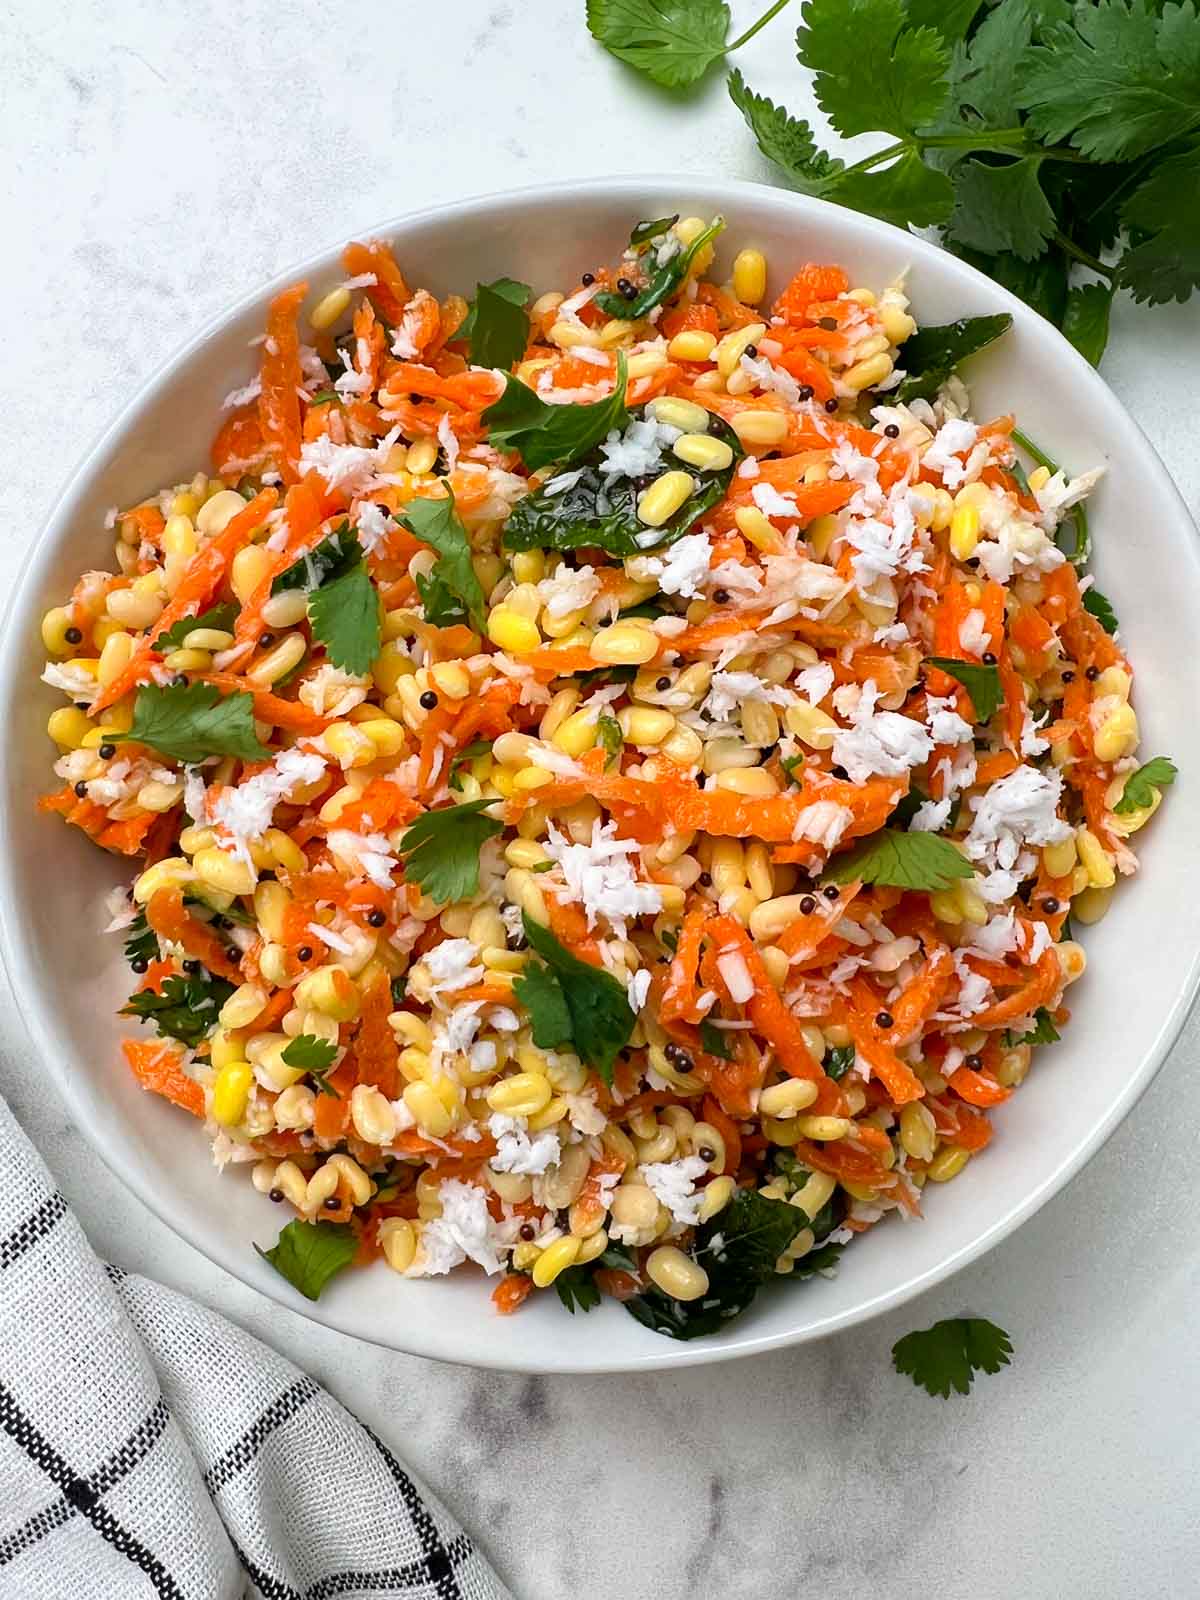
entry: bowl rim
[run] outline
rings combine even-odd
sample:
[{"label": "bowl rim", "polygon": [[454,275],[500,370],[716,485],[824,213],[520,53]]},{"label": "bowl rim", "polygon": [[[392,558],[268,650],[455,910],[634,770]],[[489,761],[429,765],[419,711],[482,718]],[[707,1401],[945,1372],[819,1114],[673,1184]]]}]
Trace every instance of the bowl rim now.
[{"label": "bowl rim", "polygon": [[[565,1374],[654,1371],[727,1361],[817,1340],[889,1312],[945,1281],[996,1246],[1059,1192],[1104,1145],[1157,1075],[1200,991],[1200,949],[1195,951],[1176,998],[1104,1116],[1087,1126],[1052,1172],[980,1233],[932,1266],[860,1303],[792,1331],[741,1334],[720,1346],[664,1340],[644,1353],[591,1360],[572,1359],[570,1340],[548,1354],[533,1340],[531,1355],[489,1359],[481,1338],[479,1351],[446,1355],[421,1336],[402,1344],[364,1329],[356,1317],[339,1314],[337,1298],[322,1307],[299,1299],[284,1280],[248,1252],[235,1256],[213,1229],[197,1237],[196,1220],[118,1151],[93,1137],[65,1035],[40,997],[44,984],[20,936],[19,902],[10,849],[0,849],[0,952],[17,1011],[68,1109],[109,1171],[176,1235],[238,1281],[316,1323],[387,1350],[488,1370]],[[286,285],[334,266],[347,237],[392,238],[405,230],[512,208],[521,202],[628,198],[633,208],[650,192],[712,192],[731,211],[742,201],[832,219],[852,250],[855,236],[892,236],[914,264],[930,262],[980,286],[993,303],[1023,321],[1033,316],[1038,337],[1051,340],[1071,386],[1083,386],[1119,412],[1129,430],[1128,449],[1138,473],[1149,474],[1188,525],[1195,526],[1181,494],[1148,438],[1104,380],[1051,323],[986,275],[937,246],[890,224],[818,199],[766,184],[717,176],[655,172],[533,184],[474,195],[400,214],[310,253],[210,317],[154,370],[84,451],[15,572],[0,626],[0,711],[9,710],[28,664],[28,639],[17,623],[30,616],[61,535],[103,455],[127,434],[135,418],[210,339]],[[10,838],[11,786],[0,783],[0,838]]]}]

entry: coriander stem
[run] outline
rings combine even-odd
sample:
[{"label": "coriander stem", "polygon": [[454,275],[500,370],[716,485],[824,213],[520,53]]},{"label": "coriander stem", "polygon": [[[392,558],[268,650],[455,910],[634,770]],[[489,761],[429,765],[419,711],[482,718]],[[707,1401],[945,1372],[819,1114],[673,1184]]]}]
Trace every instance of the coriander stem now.
[{"label": "coriander stem", "polygon": [[1055,229],[1052,236],[1055,242],[1066,254],[1108,280],[1111,285],[1115,280],[1115,271],[1085,250],[1059,229]]},{"label": "coriander stem", "polygon": [[789,2],[789,0],[775,0],[775,2],[762,17],[737,39],[726,47],[724,53],[727,54],[739,48],[750,40],[778,14]]},{"label": "coriander stem", "polygon": [[965,130],[961,133],[918,135],[918,141],[924,148],[966,148],[1003,154],[1036,155],[1041,159],[1059,162],[1090,164],[1089,158],[1075,151],[1063,148],[1047,150],[1028,142],[1026,128],[1016,128],[1005,130]]},{"label": "coriander stem", "polygon": [[911,148],[908,140],[900,140],[844,169],[843,175],[870,170],[882,162],[902,154]]},{"label": "coriander stem", "polygon": [[960,133],[935,134],[927,136],[919,136],[919,142],[924,146],[944,148],[962,147],[979,148],[992,144],[1006,146],[1014,142],[1023,144],[1026,138],[1026,130],[1020,127],[1006,130],[965,129]]}]

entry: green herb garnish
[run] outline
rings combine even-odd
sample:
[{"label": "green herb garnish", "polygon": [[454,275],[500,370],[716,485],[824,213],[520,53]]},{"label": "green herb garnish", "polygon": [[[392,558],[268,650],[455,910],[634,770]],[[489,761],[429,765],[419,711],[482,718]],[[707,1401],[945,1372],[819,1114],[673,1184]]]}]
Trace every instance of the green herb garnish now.
[{"label": "green herb garnish", "polygon": [[951,842],[934,834],[922,832],[912,833],[888,828],[871,835],[845,854],[835,857],[825,871],[826,882],[841,884],[857,881],[931,892],[942,892],[956,880],[973,876],[975,870]]},{"label": "green herb garnish", "polygon": [[1003,697],[998,670],[996,666],[943,657],[929,657],[926,664],[937,668],[958,681],[966,689],[971,701],[976,723],[985,724],[991,720]]},{"label": "green herb garnish", "polygon": [[1060,1040],[1061,1036],[1056,1027],[1051,1013],[1044,1007],[1038,1007],[1034,1014],[1033,1027],[1022,1035],[1016,1035],[1010,1030],[1006,1030],[1004,1035],[1006,1047],[1023,1044],[1036,1045],[1051,1044]]},{"label": "green herb garnish", "polygon": [[158,1035],[173,1038],[193,1049],[216,1027],[221,1007],[233,992],[233,984],[203,971],[195,975],[169,976],[163,980],[160,993],[148,988],[135,992],[120,1013],[153,1023]]},{"label": "green herb garnish", "polygon": [[725,44],[731,14],[725,0],[587,0],[587,24],[594,38],[613,54],[667,89],[687,89],[700,80],[716,61],[748,41],[780,11],[788,0],[778,0],[735,41]]},{"label": "green herb garnish", "polygon": [[1126,780],[1121,796],[1112,809],[1119,815],[1127,815],[1154,804],[1160,790],[1173,783],[1178,773],[1175,763],[1168,758],[1155,757],[1130,774]]},{"label": "green herb garnish", "polygon": [[281,1052],[283,1062],[289,1066],[306,1071],[312,1078],[318,1091],[340,1099],[338,1092],[327,1080],[326,1076],[338,1053],[338,1047],[334,1042],[306,1034],[302,1034],[293,1038]]},{"label": "green herb garnish", "polygon": [[256,1251],[266,1260],[306,1298],[316,1301],[331,1278],[353,1261],[359,1246],[358,1236],[349,1224],[304,1221],[297,1219],[287,1224],[282,1230],[275,1245],[265,1251],[255,1244]]},{"label": "green herb garnish", "polygon": [[906,403],[917,398],[932,400],[945,382],[964,362],[1003,335],[1011,325],[1011,315],[1004,314],[966,318],[947,325],[922,328],[903,345],[903,366],[907,375],[894,393],[897,403]]},{"label": "green herb garnish", "polygon": [[271,753],[261,744],[254,728],[253,695],[239,692],[223,696],[214,685],[198,682],[185,684],[143,685],[137,690],[132,724],[127,734],[113,734],[113,742],[138,742],[186,765],[196,765],[210,756],[234,756],[251,762],[268,758]]},{"label": "green herb garnish", "polygon": [[447,783],[448,788],[457,792],[462,792],[462,782],[461,769],[479,757],[488,754],[492,747],[491,740],[477,740],[470,743],[455,753],[451,760]]},{"label": "green herb garnish", "polygon": [[472,898],[479,890],[479,852],[484,842],[504,831],[502,823],[483,813],[495,800],[482,799],[427,812],[410,825],[402,838],[399,852],[405,857],[404,874],[407,880],[417,883],[436,903],[443,904]]},{"label": "green herb garnish", "polygon": [[478,284],[475,296],[469,304],[467,314],[454,337],[468,342],[471,365],[509,370],[524,354],[529,338],[530,321],[525,309],[532,291],[529,285],[507,278],[501,278],[489,284]]},{"label": "green herb garnish", "polygon": [[523,919],[526,940],[545,965],[527,967],[514,986],[517,998],[530,1015],[534,1041],[541,1049],[568,1046],[611,1086],[615,1058],[628,1042],[636,1020],[624,988],[610,973],[577,959],[546,929],[525,915]]},{"label": "green herb garnish", "polygon": [[181,619],[154,640],[153,648],[160,653],[166,654],[183,647],[186,637],[194,631],[202,629],[229,631],[233,628],[239,607],[232,603],[221,603],[205,612],[193,617]]},{"label": "green herb garnish", "polygon": [[910,1376],[916,1384],[932,1396],[948,1398],[952,1390],[964,1395],[970,1392],[975,1372],[994,1374],[1009,1363],[1013,1348],[1009,1335],[985,1318],[953,1318],[940,1321],[927,1329],[912,1332],[897,1341],[892,1350],[893,1362],[897,1372]]},{"label": "green herb garnish", "polygon": [[685,281],[698,254],[718,236],[725,226],[723,218],[718,217],[687,246],[683,246],[660,265],[656,264],[648,274],[647,281],[632,300],[611,291],[603,291],[595,297],[596,306],[610,316],[630,320],[640,319],[669,299]]},{"label": "green herb garnish", "polygon": [[624,353],[618,351],[616,377],[611,395],[592,404],[549,405],[519,379],[509,375],[502,396],[483,412],[482,421],[488,432],[489,443],[498,449],[516,451],[530,470],[556,464],[567,465],[590,451],[613,430],[623,430],[628,418],[625,402],[627,371]]},{"label": "green herb garnish", "polygon": [[[713,418],[710,428],[712,435],[730,444],[734,456],[729,467],[716,471],[693,471],[696,492],[662,528],[651,530],[637,517],[637,503],[643,488],[626,477],[601,473],[599,449],[572,471],[573,481],[557,492],[546,484],[517,502],[501,535],[507,551],[544,550],[570,551],[597,546],[613,556],[625,557],[653,553],[675,542],[724,499],[743,451],[734,431],[720,419]],[[662,471],[669,470],[669,463],[664,461]]]},{"label": "green herb garnish", "polygon": [[400,520],[417,538],[437,551],[439,558],[430,574],[417,576],[417,585],[428,620],[438,626],[466,620],[480,633],[485,627],[485,602],[482,588],[472,563],[470,542],[466,529],[456,511],[453,494],[448,485],[446,496],[437,498],[416,498],[409,502]]},{"label": "green herb garnish", "polygon": [[738,1187],[728,1205],[699,1228],[690,1253],[708,1274],[709,1288],[701,1299],[688,1302],[673,1300],[655,1287],[625,1302],[625,1309],[644,1325],[665,1336],[685,1341],[719,1332],[751,1304],[763,1284],[800,1282],[834,1266],[843,1247],[831,1243],[802,1257],[789,1275],[777,1275],[775,1265],[801,1230],[812,1225],[803,1210],[784,1201],[767,1199],[752,1188]]}]

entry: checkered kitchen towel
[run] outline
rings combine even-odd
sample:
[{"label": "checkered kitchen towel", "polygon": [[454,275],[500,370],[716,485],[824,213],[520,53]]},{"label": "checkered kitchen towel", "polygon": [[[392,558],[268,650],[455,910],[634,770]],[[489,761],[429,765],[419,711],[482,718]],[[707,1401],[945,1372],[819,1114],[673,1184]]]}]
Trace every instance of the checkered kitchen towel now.
[{"label": "checkered kitchen towel", "polygon": [[99,1262],[36,1153],[0,1100],[0,1600],[259,1600],[329,1600],[343,1596],[417,1600],[505,1600],[508,1592],[451,1517],[376,1437],[317,1384],[269,1348],[187,1298]]}]

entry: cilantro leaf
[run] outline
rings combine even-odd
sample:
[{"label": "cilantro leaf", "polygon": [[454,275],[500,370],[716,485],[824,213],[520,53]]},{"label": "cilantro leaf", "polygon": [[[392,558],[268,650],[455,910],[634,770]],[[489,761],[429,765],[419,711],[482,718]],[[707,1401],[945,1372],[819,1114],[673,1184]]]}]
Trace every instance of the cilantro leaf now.
[{"label": "cilantro leaf", "polygon": [[825,871],[826,881],[837,884],[855,881],[941,893],[956,880],[973,876],[975,870],[950,841],[930,833],[912,833],[885,828],[863,840],[848,852],[833,859]]},{"label": "cilantro leaf", "polygon": [[717,1027],[707,1018],[703,1018],[699,1025],[699,1032],[701,1047],[705,1054],[715,1056],[726,1061],[733,1061],[733,1055],[724,1030]]},{"label": "cilantro leaf", "polygon": [[1130,774],[1126,781],[1120,798],[1113,808],[1115,814],[1126,815],[1154,804],[1156,797],[1160,790],[1173,784],[1178,772],[1177,766],[1169,758],[1155,757]]},{"label": "cilantro leaf", "polygon": [[619,763],[624,744],[620,725],[615,718],[603,713],[598,716],[597,724],[598,742],[606,751],[605,768],[610,769]]},{"label": "cilantro leaf", "polygon": [[906,151],[893,164],[876,171],[855,171],[816,148],[811,127],[750,90],[737,70],[730,73],[728,88],[765,156],[783,169],[793,187],[807,194],[829,199],[904,227],[930,225],[947,220],[954,204],[954,190],[947,176],[926,165],[914,151]]},{"label": "cilantro leaf", "polygon": [[975,722],[985,724],[989,722],[1000,704],[1002,695],[998,668],[994,665],[981,664],[952,658],[929,657],[926,664],[936,667],[962,684],[971,699]]},{"label": "cilantro leaf", "polygon": [[309,591],[317,588],[325,581],[342,575],[362,559],[362,548],[355,533],[348,523],[344,523],[274,579],[271,590],[272,595],[297,589]]},{"label": "cilantro leaf", "polygon": [[1142,0],[1095,0],[1094,4],[1075,6],[1070,22],[1057,22],[1040,28],[1038,42],[1025,54],[1023,78],[1018,82],[1017,103],[1028,112],[1028,125],[1049,144],[1068,140],[1076,149],[1096,160],[1129,159],[1168,144],[1200,126],[1200,30],[1194,0],[1149,8]]},{"label": "cilantro leaf", "polygon": [[587,25],[593,37],[614,55],[667,89],[687,89],[697,82],[725,52],[730,13],[724,0],[587,0]]},{"label": "cilantro leaf", "polygon": [[337,1056],[338,1045],[332,1041],[307,1034],[302,1034],[292,1038],[282,1051],[282,1060],[288,1065],[296,1068],[318,1073],[326,1071]]},{"label": "cilantro leaf", "polygon": [[381,600],[364,562],[360,559],[342,575],[321,585],[309,594],[308,617],[313,637],[324,646],[329,661],[342,670],[359,676],[368,673],[381,650]]},{"label": "cilantro leaf", "polygon": [[1148,179],[1129,196],[1121,211],[1122,222],[1132,231],[1133,243],[1118,262],[1118,278],[1136,300],[1159,304],[1172,300],[1185,301],[1200,285],[1200,213],[1192,200],[1200,187],[1200,144],[1163,162]]},{"label": "cilantro leaf", "polygon": [[164,654],[183,647],[186,637],[195,630],[204,629],[228,631],[233,628],[238,608],[233,602],[219,604],[205,612],[190,618],[184,618],[174,624],[155,639],[153,649]]},{"label": "cilantro leaf", "polygon": [[1061,326],[1068,298],[1068,269],[1066,259],[1061,251],[1053,248],[1030,263],[1005,252],[990,254],[963,247],[948,238],[947,245],[954,253],[1007,288],[1055,326]]},{"label": "cilantro leaf", "polygon": [[414,536],[437,551],[439,558],[428,577],[419,576],[417,582],[427,617],[437,625],[466,618],[479,633],[485,627],[485,603],[482,588],[472,563],[469,535],[457,513],[452,490],[447,486],[446,496],[438,498],[416,498],[409,502],[400,521]]},{"label": "cilantro leaf", "polygon": [[562,987],[555,973],[550,967],[541,965],[528,965],[514,984],[514,992],[529,1014],[534,1044],[543,1049],[556,1049],[572,1041],[572,1019]]},{"label": "cilantro leaf", "polygon": [[934,399],[941,385],[968,358],[978,353],[1004,334],[1011,325],[1012,317],[1005,313],[961,319],[949,324],[921,328],[903,345],[902,358],[906,377],[894,392],[897,403],[906,403],[915,398]]},{"label": "cilantro leaf", "polygon": [[980,7],[982,0],[906,0],[905,8],[908,22],[911,27],[936,29],[948,43],[953,45],[965,37]]},{"label": "cilantro leaf", "polygon": [[[672,1299],[655,1286],[623,1303],[627,1311],[650,1330],[682,1341],[717,1333],[751,1304],[761,1287],[773,1279],[782,1283],[797,1274],[777,1278],[774,1264],[810,1220],[802,1210],[784,1201],[765,1198],[753,1188],[739,1187],[723,1210],[699,1228],[690,1254],[707,1271],[709,1287],[701,1300],[685,1302]],[[813,1267],[831,1266],[837,1257],[830,1255]]]},{"label": "cilantro leaf", "polygon": [[824,191],[826,198],[902,227],[910,225],[920,227],[947,222],[954,206],[954,188],[946,174],[930,167],[911,149],[889,166],[868,172],[847,171],[833,180]]},{"label": "cilantro leaf", "polygon": [[948,235],[959,243],[986,252],[1009,252],[1026,261],[1041,256],[1056,227],[1054,212],[1039,183],[1040,158],[1027,157],[1001,165],[971,159],[956,164],[953,177],[955,204],[948,226]]},{"label": "cilantro leaf", "polygon": [[135,742],[144,744],[163,755],[187,765],[196,765],[211,755],[233,756],[252,761],[268,758],[269,752],[260,742],[254,728],[253,696],[242,691],[225,696],[212,684],[196,683],[140,686],[137,692],[132,725],[127,733],[112,736],[113,742]]},{"label": "cilantro leaf", "polygon": [[730,71],[727,83],[729,95],[741,111],[764,156],[783,169],[795,188],[818,197],[827,194],[833,181],[844,169],[843,162],[826,154],[817,147],[812,129],[807,122],[791,117],[783,107],[777,107],[769,98],[753,93],[738,69]]},{"label": "cilantro leaf", "polygon": [[716,238],[725,227],[724,219],[718,216],[694,240],[652,271],[645,285],[631,301],[618,294],[607,290],[596,295],[594,304],[608,315],[626,320],[636,320],[644,317],[656,307],[664,303],[685,280],[697,255]]},{"label": "cilantro leaf", "polygon": [[1090,283],[1073,286],[1069,292],[1061,330],[1074,347],[1094,366],[1098,366],[1107,344],[1110,314],[1114,291],[1113,285],[1108,283]]},{"label": "cilantro leaf", "polygon": [[324,646],[331,664],[359,675],[367,672],[378,655],[381,646],[380,601],[365,565],[362,545],[348,523],[344,523],[274,580],[271,595],[302,589],[308,593],[308,618],[313,637]]},{"label": "cilantro leaf", "polygon": [[483,740],[475,740],[459,750],[451,759],[447,783],[449,789],[461,792],[462,786],[461,768],[478,758],[489,753],[492,747],[491,741]]},{"label": "cilantro leaf", "polygon": [[308,1071],[318,1092],[340,1100],[340,1094],[328,1081],[326,1076],[338,1053],[338,1046],[333,1042],[310,1035],[299,1035],[291,1040],[282,1052],[282,1059],[287,1065]]},{"label": "cilantro leaf", "polygon": [[628,417],[625,402],[627,371],[624,352],[618,352],[616,377],[612,394],[593,404],[549,405],[518,379],[509,374],[503,394],[483,413],[482,420],[488,431],[489,441],[496,449],[517,451],[530,471],[552,464],[567,464],[590,451],[613,430],[623,430]]},{"label": "cilantro leaf", "polygon": [[454,338],[468,341],[470,362],[474,365],[508,370],[523,357],[528,342],[530,323],[525,308],[532,291],[529,285],[507,278],[501,278],[489,284],[478,284],[476,295],[469,304],[467,313]]},{"label": "cilantro leaf", "polygon": [[[610,1085],[617,1053],[628,1043],[636,1020],[623,986],[609,972],[579,960],[559,942],[555,936],[525,915],[523,919],[526,938],[533,951],[543,958],[558,985],[570,1024],[570,1040],[576,1053]],[[534,999],[546,1013],[548,989],[543,978],[538,978]],[[522,1004],[532,972],[518,981],[514,988]],[[555,1027],[561,1027],[562,1009],[552,1014]],[[550,1022],[543,1021],[544,1033]]]},{"label": "cilantro leaf", "polygon": [[1084,609],[1096,618],[1107,633],[1111,635],[1116,633],[1119,624],[1110,602],[1105,595],[1094,587],[1085,590],[1082,598]]},{"label": "cilantro leaf", "polygon": [[127,962],[132,963],[142,961],[148,964],[160,957],[160,949],[157,935],[149,926],[144,908],[139,908],[132,923],[125,929],[124,955]]},{"label": "cilantro leaf", "polygon": [[331,1278],[351,1263],[358,1251],[358,1236],[350,1225],[343,1223],[309,1222],[295,1219],[282,1229],[275,1245],[265,1251],[255,1244],[256,1251],[266,1260],[306,1298],[316,1301]]},{"label": "cilantro leaf", "polygon": [[[1029,0],[1009,0],[991,9],[953,56],[950,78],[950,97],[955,113],[938,126],[960,131],[971,127],[979,132],[981,145],[985,143],[987,127],[1010,128],[1016,91],[1021,78],[1024,54],[1032,38],[1034,21]],[[950,160],[957,160],[966,147],[944,153]]]},{"label": "cilantro leaf", "polygon": [[903,0],[807,0],[796,42],[801,63],[816,74],[815,90],[818,101],[836,131],[846,136],[885,130],[901,137],[912,135],[917,128],[934,121],[944,106],[948,91],[949,47],[934,28],[909,26]]},{"label": "cilantro leaf", "polygon": [[404,875],[408,881],[417,883],[435,902],[442,904],[472,898],[479,890],[479,852],[485,842],[503,831],[503,823],[481,813],[495,801],[482,799],[446,808],[429,811],[412,823],[403,835],[399,849],[404,858]]},{"label": "cilantro leaf", "polygon": [[975,1372],[995,1373],[1008,1364],[1013,1348],[1009,1335],[994,1324],[982,1318],[953,1318],[940,1321],[928,1329],[915,1331],[898,1340],[891,1350],[896,1371],[909,1376],[930,1395],[948,1398],[952,1390],[964,1395],[970,1392]]},{"label": "cilantro leaf", "polygon": [[135,992],[120,1013],[153,1023],[158,1035],[176,1039],[193,1049],[216,1027],[220,1010],[233,991],[233,985],[204,971],[195,975],[169,976],[163,980],[160,993],[150,988]]},{"label": "cilantro leaf", "polygon": [[1034,1014],[1034,1025],[1030,1030],[1018,1036],[1009,1029],[1004,1033],[1006,1047],[1022,1044],[1038,1045],[1056,1043],[1062,1038],[1047,1007],[1038,1007]]}]

